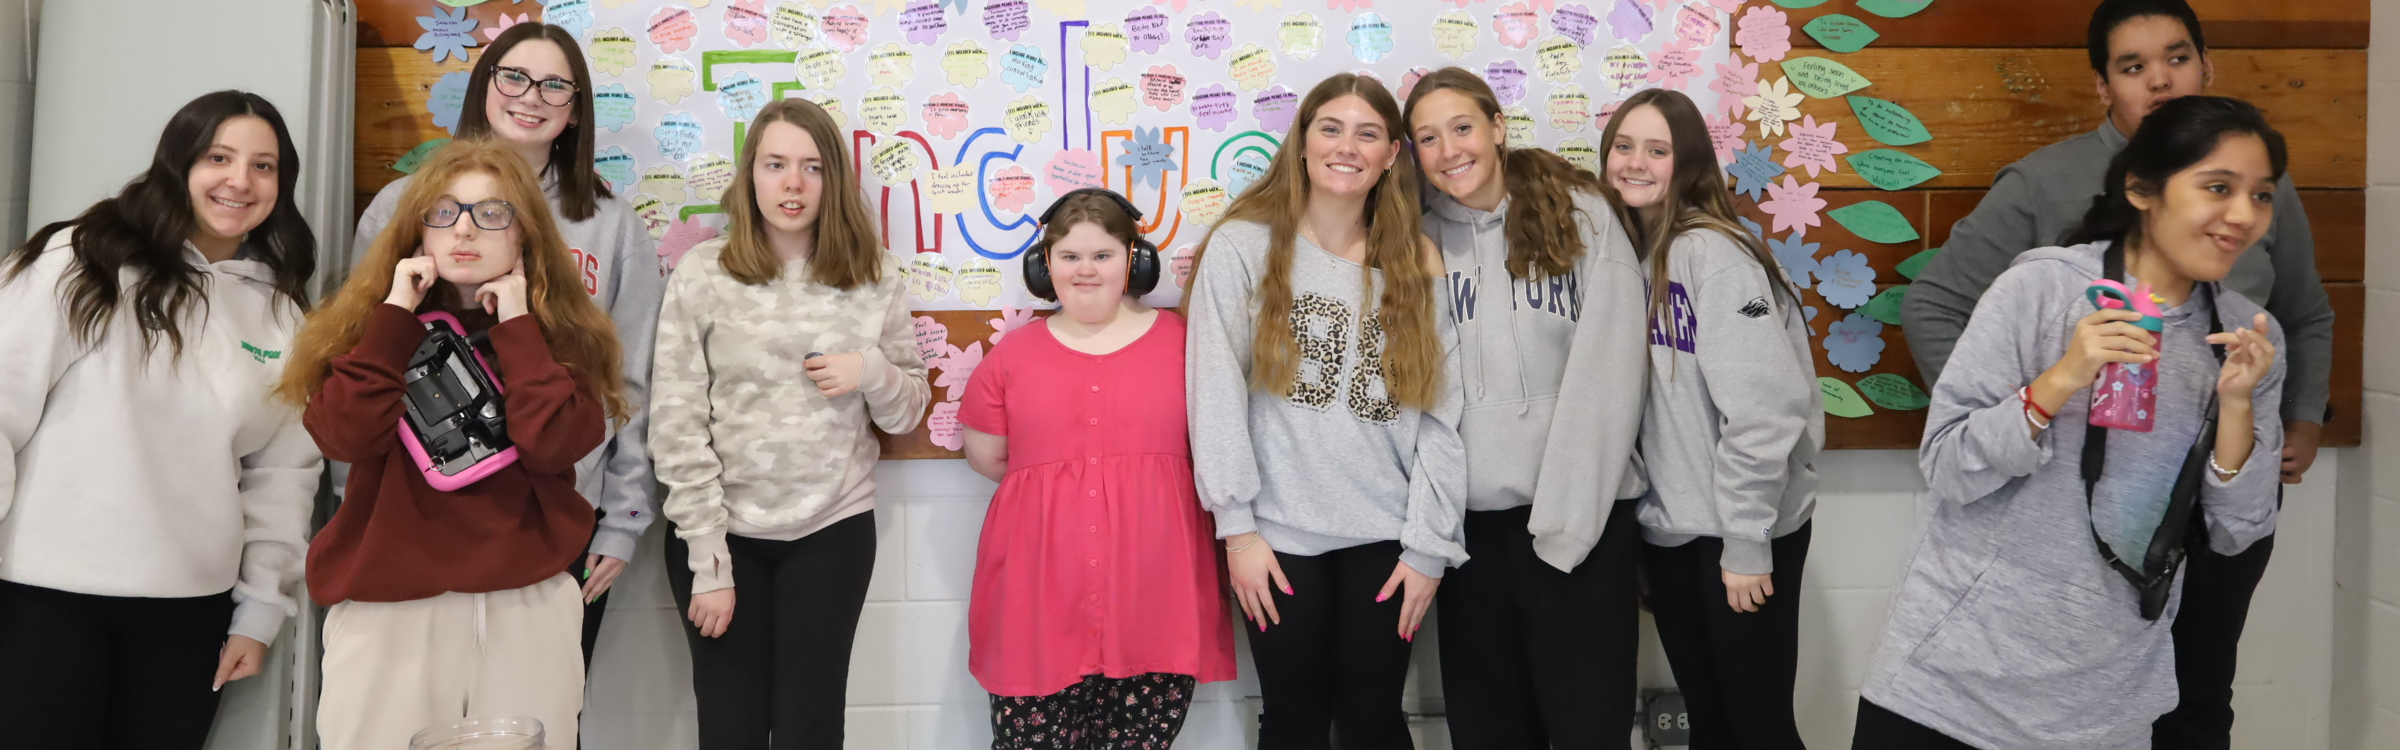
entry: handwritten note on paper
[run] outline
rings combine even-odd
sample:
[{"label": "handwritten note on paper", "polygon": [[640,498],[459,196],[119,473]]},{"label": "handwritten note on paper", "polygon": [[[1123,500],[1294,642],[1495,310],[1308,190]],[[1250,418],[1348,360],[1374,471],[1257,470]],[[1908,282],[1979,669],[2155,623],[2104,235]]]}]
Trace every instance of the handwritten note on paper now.
[{"label": "handwritten note on paper", "polygon": [[942,357],[948,346],[947,340],[949,332],[945,324],[930,316],[919,315],[912,318],[912,331],[921,359],[929,364],[936,362]]},{"label": "handwritten note on paper", "polygon": [[909,295],[923,302],[933,302],[951,294],[954,273],[948,261],[942,254],[934,252],[921,252],[916,254],[907,268],[906,290]]},{"label": "handwritten note on paper", "polygon": [[955,277],[958,294],[962,301],[978,307],[988,306],[1002,291],[1002,273],[988,258],[976,257],[967,260],[962,264]]},{"label": "handwritten note on paper", "polygon": [[1776,232],[1822,225],[1818,213],[1826,204],[1826,200],[1816,197],[1819,187],[1818,183],[1798,184],[1793,176],[1786,174],[1781,185],[1767,185],[1770,199],[1759,204],[1759,208],[1771,216],[1771,232]]},{"label": "handwritten note on paper", "polygon": [[1875,271],[1870,264],[1868,256],[1845,248],[1819,261],[1814,274],[1816,281],[1815,290],[1829,302],[1844,309],[1854,309],[1868,303],[1875,292]]},{"label": "handwritten note on paper", "polygon": [[1805,168],[1812,179],[1817,177],[1821,169],[1827,171],[1839,171],[1834,156],[1848,152],[1848,146],[1836,140],[1835,132],[1838,122],[1828,121],[1820,124],[1810,115],[1805,115],[1802,123],[1789,126],[1793,136],[1778,144],[1788,153],[1783,165],[1789,168]]},{"label": "handwritten note on paper", "polygon": [[1881,201],[1871,200],[1832,210],[1826,213],[1842,226],[1858,236],[1872,242],[1892,244],[1914,241],[1921,238],[1915,228],[1897,209]]},{"label": "handwritten note on paper", "polygon": [[1940,175],[1942,171],[1910,154],[1891,149],[1873,149],[1847,157],[1854,171],[1876,187],[1889,191],[1902,190],[1922,183]]},{"label": "handwritten note on paper", "polygon": [[1910,411],[1927,408],[1930,403],[1930,395],[1904,377],[1893,373],[1878,373],[1861,379],[1857,384],[1858,389],[1875,404],[1896,411]]},{"label": "handwritten note on paper", "polygon": [[976,206],[976,166],[970,164],[931,170],[923,183],[927,191],[927,201],[932,211],[945,214],[957,214],[972,211]]},{"label": "handwritten note on paper", "polygon": [[1919,118],[1901,105],[1882,99],[1851,94],[1847,100],[1861,125],[1873,139],[1886,145],[1901,146],[1922,143],[1931,140],[1930,134]]},{"label": "handwritten note on paper", "polygon": [[1877,364],[1887,343],[1880,337],[1885,324],[1853,312],[1841,320],[1830,323],[1824,345],[1830,363],[1847,372],[1865,372]]},{"label": "handwritten note on paper", "polygon": [[1809,96],[1822,99],[1840,96],[1872,85],[1870,81],[1843,64],[1824,57],[1798,57],[1785,60],[1782,64],[1783,71],[1793,85]]},{"label": "handwritten note on paper", "polygon": [[1910,284],[1900,284],[1888,288],[1878,293],[1864,306],[1859,309],[1862,314],[1888,325],[1901,325],[1900,311]]},{"label": "handwritten note on paper", "polygon": [[1859,19],[1839,13],[1819,17],[1802,26],[1804,31],[1826,48],[1838,53],[1852,53],[1864,48],[1880,37],[1878,32]]},{"label": "handwritten note on paper", "polygon": [[1818,381],[1823,409],[1829,415],[1847,418],[1861,418],[1870,416],[1875,412],[1855,389],[1847,383],[1833,377],[1819,376]]},{"label": "handwritten note on paper", "polygon": [[1770,6],[1754,5],[1739,19],[1734,40],[1744,56],[1756,62],[1771,62],[1783,60],[1790,49],[1788,15]]},{"label": "handwritten note on paper", "polygon": [[1925,9],[1933,0],[1859,0],[1857,4],[1862,10],[1887,18],[1899,18],[1911,15]]}]

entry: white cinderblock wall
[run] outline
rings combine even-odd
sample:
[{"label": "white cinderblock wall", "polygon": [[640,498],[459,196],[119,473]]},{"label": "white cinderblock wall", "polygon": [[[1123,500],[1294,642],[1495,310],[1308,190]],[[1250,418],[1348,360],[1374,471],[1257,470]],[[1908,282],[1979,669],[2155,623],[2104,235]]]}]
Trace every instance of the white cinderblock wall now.
[{"label": "white cinderblock wall", "polygon": [[2359,459],[2343,471],[2337,514],[2340,527],[2334,573],[2332,746],[2343,750],[2400,747],[2400,348],[2391,345],[2400,329],[2400,249],[2388,243],[2400,229],[2400,152],[2392,138],[2400,133],[2400,2],[2375,0],[2369,62],[2368,232],[2364,364],[2365,435]]}]

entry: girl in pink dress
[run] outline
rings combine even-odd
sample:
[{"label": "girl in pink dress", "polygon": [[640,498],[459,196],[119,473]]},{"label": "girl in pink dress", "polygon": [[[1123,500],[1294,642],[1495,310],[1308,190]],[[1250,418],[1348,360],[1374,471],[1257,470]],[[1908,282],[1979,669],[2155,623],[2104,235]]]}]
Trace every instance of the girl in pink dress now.
[{"label": "girl in pink dress", "polygon": [[1044,233],[1024,257],[1026,286],[1034,295],[1061,303],[1060,313],[1018,331],[992,350],[973,375],[961,411],[967,456],[975,471],[1000,482],[982,532],[970,608],[970,670],[992,697],[995,748],[1167,748],[1180,730],[1197,683],[1234,679],[1233,639],[1221,592],[1213,525],[1199,504],[1192,476],[1185,406],[1184,320],[1140,303],[1162,272],[1156,251],[1135,229],[1141,213],[1113,191],[1086,188],[1061,197],[1041,218]]}]

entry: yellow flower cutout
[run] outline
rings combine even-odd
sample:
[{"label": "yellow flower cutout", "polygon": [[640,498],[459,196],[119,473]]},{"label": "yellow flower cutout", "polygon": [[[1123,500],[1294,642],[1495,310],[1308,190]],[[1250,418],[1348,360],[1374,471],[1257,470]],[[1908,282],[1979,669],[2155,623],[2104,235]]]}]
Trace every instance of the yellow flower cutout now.
[{"label": "yellow flower cutout", "polygon": [[1788,82],[1788,78],[1778,78],[1771,83],[1763,79],[1756,82],[1758,94],[1743,98],[1743,104],[1749,108],[1748,120],[1759,122],[1762,137],[1784,135],[1785,125],[1791,118],[1799,115],[1798,106],[1804,98],[1804,94],[1791,91]]}]

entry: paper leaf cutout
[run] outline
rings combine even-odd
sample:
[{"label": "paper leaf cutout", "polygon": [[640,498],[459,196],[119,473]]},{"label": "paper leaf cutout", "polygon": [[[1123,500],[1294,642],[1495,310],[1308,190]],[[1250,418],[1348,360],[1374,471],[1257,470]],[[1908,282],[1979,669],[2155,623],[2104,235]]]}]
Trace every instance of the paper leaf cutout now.
[{"label": "paper leaf cutout", "polygon": [[1817,18],[1804,25],[1803,30],[1827,49],[1840,53],[1852,53],[1864,48],[1880,37],[1879,33],[1859,19],[1843,14],[1837,13]]},{"label": "paper leaf cutout", "polygon": [[1917,240],[1920,236],[1913,226],[1898,210],[1883,202],[1870,200],[1830,211],[1826,213],[1842,226],[1862,238],[1872,242],[1893,244]]},{"label": "paper leaf cutout", "polygon": [[1829,302],[1844,309],[1854,309],[1867,304],[1875,293],[1875,270],[1871,267],[1868,257],[1853,250],[1843,249],[1820,261],[1813,273],[1817,281],[1816,291]]},{"label": "paper leaf cutout", "polygon": [[1794,9],[1800,9],[1814,7],[1823,4],[1826,0],[1772,0],[1775,4],[1785,8]]},{"label": "paper leaf cutout", "polygon": [[404,174],[413,174],[431,154],[453,140],[449,138],[436,138],[420,144],[398,159],[391,167]]},{"label": "paper leaf cutout", "polygon": [[1806,243],[1800,233],[1794,233],[1783,239],[1767,239],[1767,246],[1789,282],[1798,289],[1809,289],[1812,285],[1812,277],[1819,269],[1819,263],[1815,256],[1821,247],[1820,243]]},{"label": "paper leaf cutout", "polygon": [[1826,200],[1815,197],[1820,186],[1815,182],[1800,186],[1791,175],[1785,175],[1782,184],[1766,186],[1771,199],[1759,203],[1759,208],[1770,215],[1772,231],[1779,232],[1809,226],[1822,226],[1818,213],[1826,204]]},{"label": "paper leaf cutout", "polygon": [[1896,411],[1908,411],[1926,408],[1930,403],[1930,396],[1905,377],[1891,373],[1878,373],[1861,379],[1856,386],[1874,404]]},{"label": "paper leaf cutout", "polygon": [[1873,14],[1887,18],[1899,18],[1909,16],[1926,8],[1932,0],[1859,0],[1857,4],[1859,8]]},{"label": "paper leaf cutout", "polygon": [[1901,325],[1900,312],[1909,285],[1901,284],[1888,288],[1877,294],[1864,306],[1859,309],[1860,313],[1889,325]]},{"label": "paper leaf cutout", "polygon": [[1861,418],[1873,415],[1875,411],[1852,386],[1836,378],[1820,376],[1818,380],[1823,410],[1829,415],[1848,418]]},{"label": "paper leaf cutout", "polygon": [[1942,174],[1941,170],[1909,154],[1891,149],[1874,149],[1853,155],[1846,159],[1854,171],[1876,187],[1889,191],[1902,190],[1922,183]]},{"label": "paper leaf cutout", "polygon": [[1726,169],[1736,179],[1735,192],[1746,195],[1754,201],[1761,200],[1767,187],[1785,173],[1785,168],[1773,159],[1771,145],[1755,142],[1736,152],[1733,163]]},{"label": "paper leaf cutout", "polygon": [[1865,372],[1878,363],[1886,344],[1881,337],[1884,324],[1860,314],[1853,313],[1840,320],[1829,324],[1824,344],[1829,362],[1847,372]]},{"label": "paper leaf cutout", "polygon": [[1821,99],[1844,95],[1871,85],[1871,81],[1841,63],[1822,57],[1796,57],[1782,62],[1783,71],[1793,85],[1808,96]]},{"label": "paper leaf cutout", "polygon": [[1846,98],[1861,125],[1875,141],[1894,146],[1912,145],[1929,141],[1932,137],[1919,118],[1901,105],[1885,100],[1852,94]]},{"label": "paper leaf cutout", "polygon": [[1905,277],[1914,280],[1935,257],[1940,252],[1941,248],[1932,248],[1913,255],[1899,263],[1896,270]]}]

